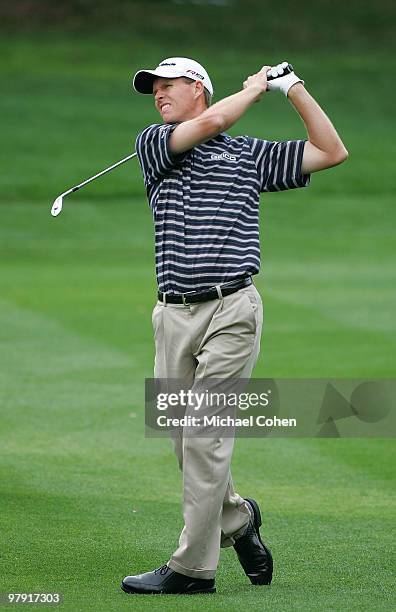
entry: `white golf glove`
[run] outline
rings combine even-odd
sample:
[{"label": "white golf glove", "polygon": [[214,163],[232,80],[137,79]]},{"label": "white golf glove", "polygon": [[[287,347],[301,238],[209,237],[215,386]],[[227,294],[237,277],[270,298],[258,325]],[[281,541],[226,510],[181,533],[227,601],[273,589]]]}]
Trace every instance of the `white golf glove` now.
[{"label": "white golf glove", "polygon": [[295,84],[299,82],[305,84],[303,80],[296,76],[295,72],[291,72],[283,76],[282,76],[286,67],[288,66],[288,62],[284,61],[270,69],[267,74],[272,76],[273,80],[268,81],[268,90],[273,91],[280,91],[287,97],[288,92],[291,87]]}]

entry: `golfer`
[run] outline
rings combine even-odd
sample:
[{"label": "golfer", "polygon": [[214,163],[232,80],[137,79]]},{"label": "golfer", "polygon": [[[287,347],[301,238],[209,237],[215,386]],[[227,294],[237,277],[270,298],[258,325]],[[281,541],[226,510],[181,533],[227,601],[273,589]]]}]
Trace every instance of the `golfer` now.
[{"label": "golfer", "polygon": [[[285,62],[275,67],[265,66],[245,80],[241,90],[212,105],[213,86],[206,70],[197,61],[174,56],[163,61],[154,70],[140,70],[134,77],[134,90],[152,96],[164,123],[149,126],[138,135],[136,146],[155,226],[155,251],[158,300],[153,312],[156,353],[155,360],[155,377],[184,379],[192,388],[201,379],[228,379],[249,378],[258,356],[263,317],[261,299],[252,281],[260,267],[259,226],[259,192],[276,191],[308,186],[311,173],[339,164],[347,158],[347,152],[333,125],[293,71],[289,72]],[[174,446],[183,475],[183,526],[178,547],[165,564],[156,570],[123,578],[122,589],[129,593],[214,593],[220,547],[234,546],[244,571],[253,584],[270,584],[272,577],[273,563],[271,553],[260,537],[260,508],[254,499],[241,497],[234,489],[230,471],[233,437],[212,437],[184,436],[182,432],[174,437]],[[231,137],[226,132],[254,103],[265,100],[269,90],[283,92],[303,120],[307,133],[307,140],[272,142],[248,136]]]}]

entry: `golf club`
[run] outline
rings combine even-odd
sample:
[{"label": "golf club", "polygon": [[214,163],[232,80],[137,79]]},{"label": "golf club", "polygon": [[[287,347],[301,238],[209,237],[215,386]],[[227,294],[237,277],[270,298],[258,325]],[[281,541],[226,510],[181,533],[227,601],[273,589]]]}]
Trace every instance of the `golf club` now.
[{"label": "golf club", "polygon": [[60,195],[56,198],[52,206],[51,211],[52,216],[58,216],[62,210],[63,202],[63,198],[70,194],[75,192],[87,184],[131,159],[137,155],[135,151],[134,153],[122,159],[111,166],[107,168],[74,187],[71,188]]},{"label": "golf club", "polygon": [[[60,195],[56,198],[52,206],[51,211],[52,216],[55,217],[59,215],[62,210],[63,202],[63,198],[70,194],[75,192],[84,186],[117,167],[138,155],[135,151],[134,153],[122,159],[111,166],[107,168],[74,187],[71,188]],[[282,75],[278,76],[284,76],[288,74],[293,71],[293,66],[286,62],[282,62],[282,67],[284,71]],[[279,77],[274,77],[269,75],[267,80],[272,80]]]}]

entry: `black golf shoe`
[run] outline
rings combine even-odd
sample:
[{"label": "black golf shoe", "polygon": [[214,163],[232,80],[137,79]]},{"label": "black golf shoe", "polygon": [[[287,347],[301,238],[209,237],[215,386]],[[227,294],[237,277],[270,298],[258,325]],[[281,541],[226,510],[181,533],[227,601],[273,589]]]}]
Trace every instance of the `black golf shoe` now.
[{"label": "black golf shoe", "polygon": [[191,594],[216,593],[215,583],[214,579],[199,579],[186,576],[174,571],[166,565],[163,566],[153,571],[138,575],[125,577],[122,582],[121,587],[124,592],[132,594]]},{"label": "black golf shoe", "polygon": [[268,585],[271,583],[273,570],[273,561],[271,551],[263,542],[261,538],[259,529],[262,523],[259,507],[256,501],[247,497],[245,500],[249,505],[252,515],[245,533],[236,540],[234,547],[237,553],[240,562],[246,574],[249,578],[252,584],[261,585]]}]

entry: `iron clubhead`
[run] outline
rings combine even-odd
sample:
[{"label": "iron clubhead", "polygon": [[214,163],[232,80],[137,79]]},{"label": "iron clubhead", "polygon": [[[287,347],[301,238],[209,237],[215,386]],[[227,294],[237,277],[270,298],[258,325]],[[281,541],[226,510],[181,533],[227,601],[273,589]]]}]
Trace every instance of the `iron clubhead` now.
[{"label": "iron clubhead", "polygon": [[63,200],[63,195],[59,195],[55,200],[52,206],[51,211],[52,216],[56,217],[57,216],[59,215],[62,210]]}]

